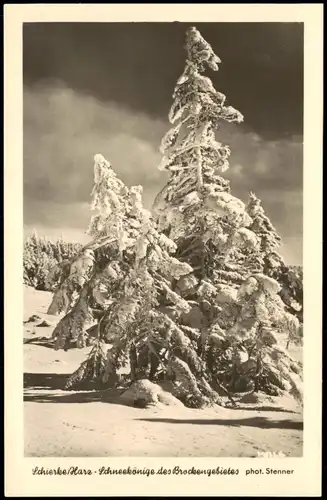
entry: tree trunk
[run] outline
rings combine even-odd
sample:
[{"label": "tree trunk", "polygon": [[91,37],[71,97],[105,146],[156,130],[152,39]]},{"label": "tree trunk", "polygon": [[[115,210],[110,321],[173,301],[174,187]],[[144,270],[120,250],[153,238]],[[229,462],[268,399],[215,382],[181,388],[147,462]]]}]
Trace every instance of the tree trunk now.
[{"label": "tree trunk", "polygon": [[231,392],[234,392],[236,380],[237,378],[237,367],[235,361],[233,364],[232,373],[232,377],[229,386]]},{"label": "tree trunk", "polygon": [[255,386],[254,391],[257,392],[258,392],[259,388],[259,377],[261,370],[261,360],[259,352],[257,355],[256,364],[256,369],[255,382]]},{"label": "tree trunk", "polygon": [[159,364],[159,359],[152,353],[150,353],[150,368],[149,379],[151,382],[154,378],[158,368]]},{"label": "tree trunk", "polygon": [[134,344],[132,344],[130,350],[130,357],[131,375],[131,381],[134,382],[137,378],[137,355],[136,348]]}]

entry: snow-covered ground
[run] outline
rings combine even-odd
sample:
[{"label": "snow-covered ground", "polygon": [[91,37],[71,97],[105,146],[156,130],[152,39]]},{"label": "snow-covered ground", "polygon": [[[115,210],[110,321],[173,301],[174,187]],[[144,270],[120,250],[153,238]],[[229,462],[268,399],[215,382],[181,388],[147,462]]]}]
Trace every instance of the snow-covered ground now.
[{"label": "snow-covered ground", "polygon": [[[93,391],[77,392],[63,390],[66,377],[78,367],[88,349],[63,351],[55,351],[46,344],[59,317],[46,315],[52,294],[25,287],[24,320],[36,313],[41,319],[24,325],[24,389],[25,455],[39,457],[103,457],[107,456],[192,457],[255,457],[260,452],[282,452],[287,456],[302,456],[302,411],[292,399],[269,400],[235,409],[220,408],[207,410],[197,410],[175,407],[140,409],[123,405],[112,394]],[[37,326],[44,318],[52,326]],[[294,353],[299,357],[301,352]]]}]

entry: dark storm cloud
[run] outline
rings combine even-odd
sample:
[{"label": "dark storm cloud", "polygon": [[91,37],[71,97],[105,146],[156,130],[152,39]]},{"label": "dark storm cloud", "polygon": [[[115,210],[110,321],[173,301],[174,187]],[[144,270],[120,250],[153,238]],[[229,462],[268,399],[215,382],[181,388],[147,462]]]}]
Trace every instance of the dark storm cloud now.
[{"label": "dark storm cloud", "polygon": [[[185,55],[183,49],[185,27],[177,23],[150,25],[63,25],[31,25],[24,28],[24,222],[27,233],[34,227],[45,234],[83,240],[90,214],[88,206],[93,180],[93,155],[100,152],[110,160],[117,173],[128,185],[143,184],[145,205],[150,208],[154,196],[168,178],[157,170],[161,157],[158,149],[162,136],[168,128],[167,115],[175,82],[183,68]],[[233,192],[245,201],[251,189],[262,198],[267,212],[284,238],[283,254],[290,262],[301,262],[302,254],[302,31],[301,25],[288,26],[283,24],[246,25],[224,24],[197,25],[223,60],[219,73],[211,75],[217,88],[227,94],[229,104],[238,108],[246,116],[243,126],[222,126],[216,137],[232,147],[231,168],[226,175],[231,179]]]},{"label": "dark storm cloud", "polygon": [[90,96],[79,94],[62,86],[53,88],[44,87],[24,88],[24,191],[27,198],[47,201],[70,202],[82,202],[88,199],[93,180],[93,155],[99,152],[109,159],[123,180],[130,184],[143,184],[147,187],[152,186],[154,190],[160,182],[160,172],[155,168],[160,160],[157,143],[165,128],[164,124],[141,113],[132,112],[114,103],[103,103]]},{"label": "dark storm cloud", "polygon": [[[56,79],[77,90],[86,91],[102,100],[112,100],[155,116],[165,117],[171,102],[172,89],[183,68],[185,59],[184,42],[186,23],[31,23],[24,26],[24,80],[26,84],[33,83],[46,79]],[[198,27],[222,60],[220,71],[211,75],[215,86],[227,94],[231,102],[247,116],[247,125],[262,135],[302,134],[303,94],[303,25],[299,23],[196,23]]]}]

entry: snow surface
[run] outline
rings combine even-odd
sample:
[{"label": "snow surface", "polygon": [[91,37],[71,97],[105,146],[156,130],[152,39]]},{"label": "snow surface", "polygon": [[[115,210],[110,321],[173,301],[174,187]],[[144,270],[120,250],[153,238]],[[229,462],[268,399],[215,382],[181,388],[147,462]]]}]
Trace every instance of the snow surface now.
[{"label": "snow surface", "polygon": [[302,414],[293,399],[251,398],[237,410],[220,408],[205,410],[193,410],[182,407],[167,407],[157,406],[144,409],[127,406],[112,392],[98,393],[94,391],[75,392],[63,390],[66,377],[76,369],[89,349],[72,349],[67,352],[55,351],[47,346],[46,342],[59,318],[45,314],[51,299],[51,293],[37,291],[29,287],[24,288],[25,321],[34,313],[52,324],[48,327],[38,327],[39,321],[24,324],[24,342],[33,341],[24,345],[24,414],[25,456],[34,457],[103,457],[107,456],[192,457],[257,457],[259,453],[283,453],[287,456],[302,456]]}]

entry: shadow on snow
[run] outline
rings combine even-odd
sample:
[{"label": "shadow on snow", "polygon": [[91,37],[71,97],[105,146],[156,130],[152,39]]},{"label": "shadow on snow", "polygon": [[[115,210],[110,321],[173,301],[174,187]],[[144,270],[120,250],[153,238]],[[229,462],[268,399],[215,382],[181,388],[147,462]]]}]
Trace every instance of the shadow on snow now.
[{"label": "shadow on snow", "polygon": [[215,425],[230,426],[241,427],[245,426],[252,427],[256,427],[265,429],[276,428],[303,430],[303,422],[298,422],[290,420],[272,420],[265,417],[261,417],[255,417],[240,419],[185,419],[163,418],[143,418],[138,420],[146,422],[180,424],[205,425]]},{"label": "shadow on snow", "polygon": [[[65,390],[65,385],[70,374],[46,373],[24,373],[24,388],[26,392],[24,395],[24,402],[51,403],[86,403],[99,402],[115,404],[123,406],[135,406],[126,402],[122,401],[119,397],[122,391],[118,389],[102,389],[96,388],[89,383],[81,386],[79,391],[69,391]],[[138,419],[142,421],[170,423],[182,424],[207,425],[246,426],[264,428],[279,428],[301,430],[303,429],[303,422],[284,419],[278,421],[265,417],[258,416],[254,417],[241,419],[194,419],[150,418]],[[249,407],[245,405],[234,408],[232,410],[264,411],[286,413],[298,413],[290,410],[267,406]],[[59,391],[65,391],[66,394],[53,394],[45,391]]]},{"label": "shadow on snow", "polygon": [[[123,406],[129,406],[118,399],[122,391],[118,389],[102,389],[96,388],[89,383],[82,384],[79,391],[73,391],[65,390],[65,386],[70,374],[44,373],[24,373],[24,387],[25,391],[24,398],[24,402],[51,403],[85,403],[98,402],[119,404]],[[65,394],[55,394],[43,391],[65,391]]]},{"label": "shadow on snow", "polygon": [[34,337],[29,338],[24,338],[23,341],[24,344],[29,344],[44,347],[49,348],[53,350],[54,348],[54,342],[52,338],[46,337]]}]

